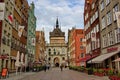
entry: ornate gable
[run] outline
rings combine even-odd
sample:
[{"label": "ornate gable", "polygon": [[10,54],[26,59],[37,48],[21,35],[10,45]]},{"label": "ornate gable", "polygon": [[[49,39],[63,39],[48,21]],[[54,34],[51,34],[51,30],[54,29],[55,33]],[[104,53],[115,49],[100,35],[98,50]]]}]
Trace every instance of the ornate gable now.
[{"label": "ornate gable", "polygon": [[64,37],[65,35],[65,33],[61,31],[60,27],[59,29],[58,17],[56,21],[56,26],[52,32],[50,32],[50,37]]}]

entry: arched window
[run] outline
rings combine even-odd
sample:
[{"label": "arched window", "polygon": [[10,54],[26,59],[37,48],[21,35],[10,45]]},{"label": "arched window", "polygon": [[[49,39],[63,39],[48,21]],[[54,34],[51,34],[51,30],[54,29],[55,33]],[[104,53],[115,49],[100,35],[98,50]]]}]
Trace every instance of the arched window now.
[{"label": "arched window", "polygon": [[62,60],[65,60],[65,57],[62,57]]},{"label": "arched window", "polygon": [[49,55],[51,55],[51,49],[48,50]]},{"label": "arched window", "polygon": [[56,55],[56,52],[54,48],[54,55]]}]

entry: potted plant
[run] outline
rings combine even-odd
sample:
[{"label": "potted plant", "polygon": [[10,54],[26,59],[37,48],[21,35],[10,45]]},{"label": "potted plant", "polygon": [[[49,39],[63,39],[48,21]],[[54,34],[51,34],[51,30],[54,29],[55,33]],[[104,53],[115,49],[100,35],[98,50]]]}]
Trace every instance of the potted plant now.
[{"label": "potted plant", "polygon": [[88,75],[92,75],[93,73],[93,68],[88,68]]}]

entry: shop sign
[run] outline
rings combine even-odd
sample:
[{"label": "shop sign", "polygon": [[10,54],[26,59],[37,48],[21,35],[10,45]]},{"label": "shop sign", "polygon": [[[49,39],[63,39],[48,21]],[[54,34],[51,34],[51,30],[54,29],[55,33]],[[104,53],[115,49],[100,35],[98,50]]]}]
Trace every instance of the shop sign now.
[{"label": "shop sign", "polygon": [[108,48],[107,51],[109,53],[114,52],[118,50],[118,47],[111,47],[113,48]]},{"label": "shop sign", "polygon": [[0,59],[8,59],[8,55],[6,54],[4,55],[0,55]]}]

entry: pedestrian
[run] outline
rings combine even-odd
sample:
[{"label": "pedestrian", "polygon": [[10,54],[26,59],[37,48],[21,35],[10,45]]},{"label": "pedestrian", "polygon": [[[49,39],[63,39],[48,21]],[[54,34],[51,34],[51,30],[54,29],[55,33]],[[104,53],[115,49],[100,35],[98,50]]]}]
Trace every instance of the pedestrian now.
[{"label": "pedestrian", "polygon": [[63,71],[63,65],[62,63],[60,67],[61,71]]},{"label": "pedestrian", "polygon": [[46,72],[47,67],[48,66],[44,65],[44,71]]},{"label": "pedestrian", "polygon": [[48,71],[50,68],[50,64],[49,62],[47,68],[48,66]]}]

